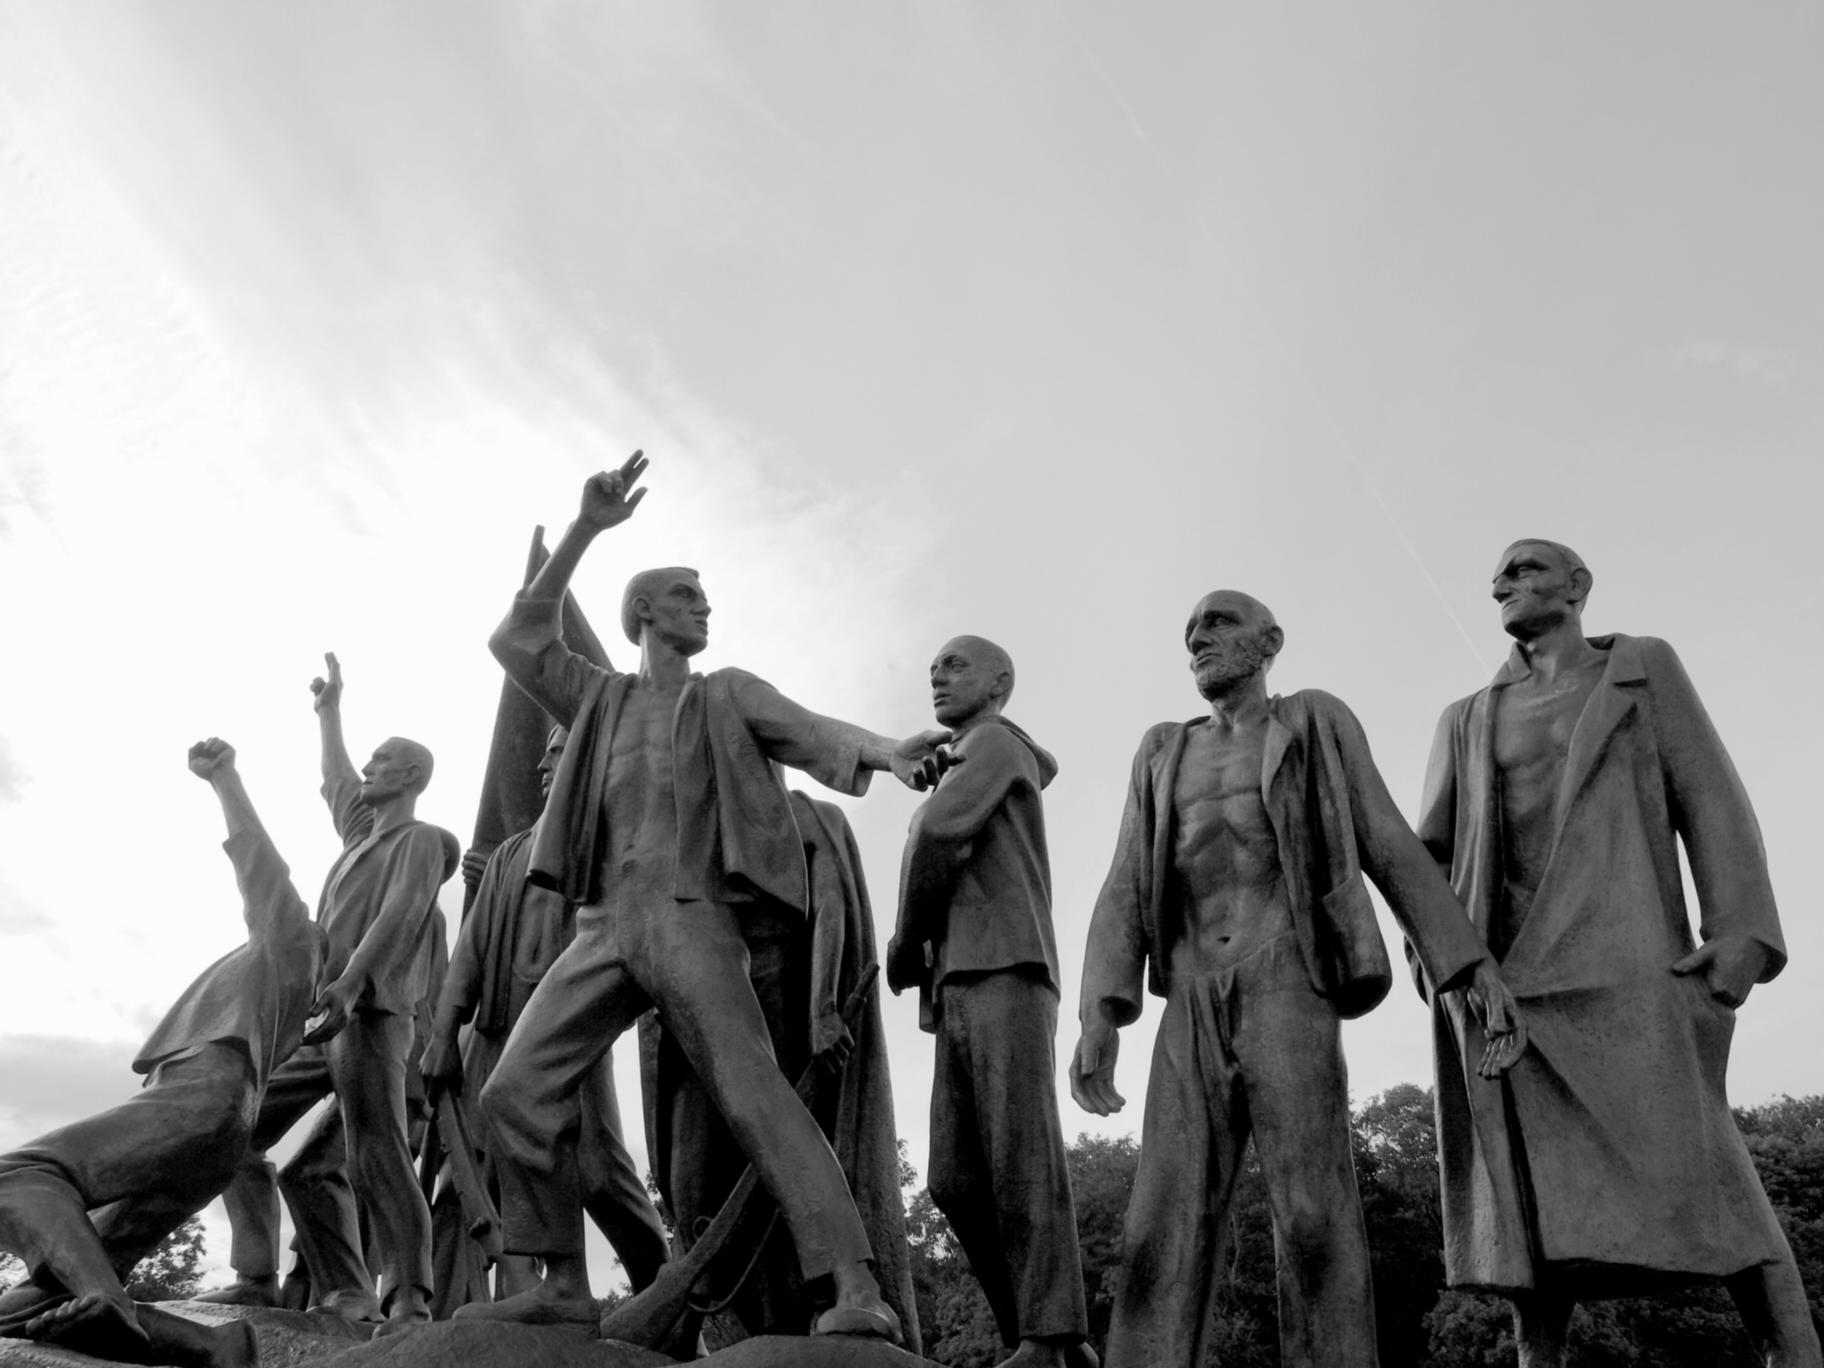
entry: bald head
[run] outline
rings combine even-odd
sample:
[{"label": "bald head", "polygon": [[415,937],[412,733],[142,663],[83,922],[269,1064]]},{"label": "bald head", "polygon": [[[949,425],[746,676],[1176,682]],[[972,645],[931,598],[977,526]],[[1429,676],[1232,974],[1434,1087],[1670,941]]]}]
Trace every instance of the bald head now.
[{"label": "bald head", "polygon": [[1270,609],[1262,601],[1240,591],[1218,590],[1205,595],[1194,608],[1185,628],[1185,642],[1199,690],[1207,700],[1229,692],[1257,676],[1265,676],[1283,645],[1284,635]]},{"label": "bald head", "polygon": [[945,726],[957,728],[983,717],[1001,713],[1011,695],[1015,679],[1013,661],[1004,649],[983,637],[964,635],[954,637],[939,650],[929,670],[936,719]]},{"label": "bald head", "polygon": [[1534,548],[1544,557],[1553,560],[1567,572],[1580,570],[1589,573],[1587,564],[1577,552],[1562,543],[1542,538],[1524,538],[1511,543],[1502,554],[1503,565],[1517,551],[1523,548]]},{"label": "bald head", "polygon": [[417,741],[395,736],[382,742],[362,770],[361,799],[371,807],[405,796],[413,798],[424,791],[430,780],[433,769],[433,758],[429,749]]},{"label": "bald head", "polygon": [[1510,634],[1525,641],[1566,620],[1580,622],[1582,610],[1593,585],[1593,575],[1580,555],[1569,547],[1549,539],[1529,538],[1514,542],[1505,549],[1492,577],[1491,594],[1501,607],[1503,626]]},{"label": "bald head", "polygon": [[427,746],[408,738],[392,737],[384,744],[398,755],[401,761],[417,771],[410,786],[412,791],[421,792],[427,787],[432,775],[434,764],[433,755]]}]

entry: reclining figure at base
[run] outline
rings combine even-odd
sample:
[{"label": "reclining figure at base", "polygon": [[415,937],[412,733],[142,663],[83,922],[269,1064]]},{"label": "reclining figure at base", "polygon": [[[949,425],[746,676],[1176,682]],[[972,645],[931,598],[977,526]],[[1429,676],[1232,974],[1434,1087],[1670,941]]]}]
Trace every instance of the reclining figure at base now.
[{"label": "reclining figure at base", "polygon": [[141,1091],[124,1104],[51,1132],[0,1158],[0,1247],[19,1255],[29,1271],[28,1280],[0,1296],[0,1336],[50,1340],[106,1359],[153,1364],[243,1365],[257,1361],[250,1324],[209,1327],[131,1300],[122,1285],[133,1266],[226,1186],[242,1160],[267,1081],[300,1045],[323,955],[323,939],[241,785],[231,745],[213,737],[190,748],[189,768],[213,787],[226,817],[228,853],[242,894],[248,941],[209,966],[179,998],[137,1056],[132,1068],[148,1077]]}]

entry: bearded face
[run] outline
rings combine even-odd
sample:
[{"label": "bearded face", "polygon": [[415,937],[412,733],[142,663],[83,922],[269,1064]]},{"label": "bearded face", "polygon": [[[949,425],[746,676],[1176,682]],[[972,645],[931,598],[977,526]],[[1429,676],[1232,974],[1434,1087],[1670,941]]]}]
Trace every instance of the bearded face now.
[{"label": "bearded face", "polygon": [[1260,630],[1239,632],[1231,639],[1206,646],[1192,657],[1191,667],[1200,694],[1208,701],[1228,692],[1237,684],[1260,672],[1269,657]]},{"label": "bearded face", "polygon": [[1210,701],[1266,669],[1277,652],[1280,636],[1270,612],[1256,600],[1234,591],[1218,591],[1201,599],[1187,625],[1185,639],[1193,675],[1202,696]]}]

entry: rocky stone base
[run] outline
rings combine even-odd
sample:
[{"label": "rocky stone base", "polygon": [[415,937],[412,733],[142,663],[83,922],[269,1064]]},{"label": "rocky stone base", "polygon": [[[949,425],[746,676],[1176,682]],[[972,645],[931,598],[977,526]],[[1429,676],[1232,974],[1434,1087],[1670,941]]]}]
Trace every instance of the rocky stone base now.
[{"label": "rocky stone base", "polygon": [[[291,1368],[325,1363],[371,1333],[371,1327],[356,1325],[337,1317],[299,1312],[230,1306],[191,1301],[158,1302],[161,1309],[211,1327],[240,1319],[252,1322],[260,1351],[262,1368]],[[91,1368],[105,1361],[55,1346],[16,1339],[0,1339],[0,1368]]]},{"label": "rocky stone base", "polygon": [[696,1362],[708,1368],[889,1368],[938,1368],[929,1361],[879,1340],[842,1336],[806,1337],[764,1336],[748,1339]]},{"label": "rocky stone base", "polygon": [[[254,1327],[262,1368],[611,1368],[665,1368],[675,1361],[654,1351],[616,1341],[597,1340],[566,1330],[471,1321],[433,1323],[395,1336],[367,1339],[371,1329],[328,1316],[185,1301],[161,1303],[162,1309],[208,1325],[247,1319]],[[843,1337],[810,1338],[771,1336],[749,1339],[697,1361],[706,1368],[937,1368],[928,1361],[877,1340]],[[94,1368],[103,1361],[68,1350],[24,1340],[0,1339],[0,1368]]]}]

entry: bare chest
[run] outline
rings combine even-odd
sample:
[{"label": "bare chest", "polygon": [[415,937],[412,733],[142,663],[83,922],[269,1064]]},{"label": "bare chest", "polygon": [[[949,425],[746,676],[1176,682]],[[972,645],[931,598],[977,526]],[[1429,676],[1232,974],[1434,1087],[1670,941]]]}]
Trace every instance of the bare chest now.
[{"label": "bare chest", "polygon": [[1600,663],[1569,672],[1546,685],[1524,680],[1501,691],[1496,701],[1493,739],[1496,765],[1509,783],[1532,773],[1554,781],[1562,769],[1579,721],[1603,671]]},{"label": "bare chest", "polygon": [[1174,785],[1173,801],[1177,827],[1177,842],[1182,850],[1209,851],[1213,848],[1270,849],[1274,840],[1261,792],[1264,735],[1260,732],[1223,736],[1207,728],[1195,728],[1187,740]]},{"label": "bare chest", "polygon": [[612,734],[605,802],[611,855],[624,858],[641,851],[661,852],[675,842],[675,766],[671,732],[677,693],[635,688],[628,692]]}]

